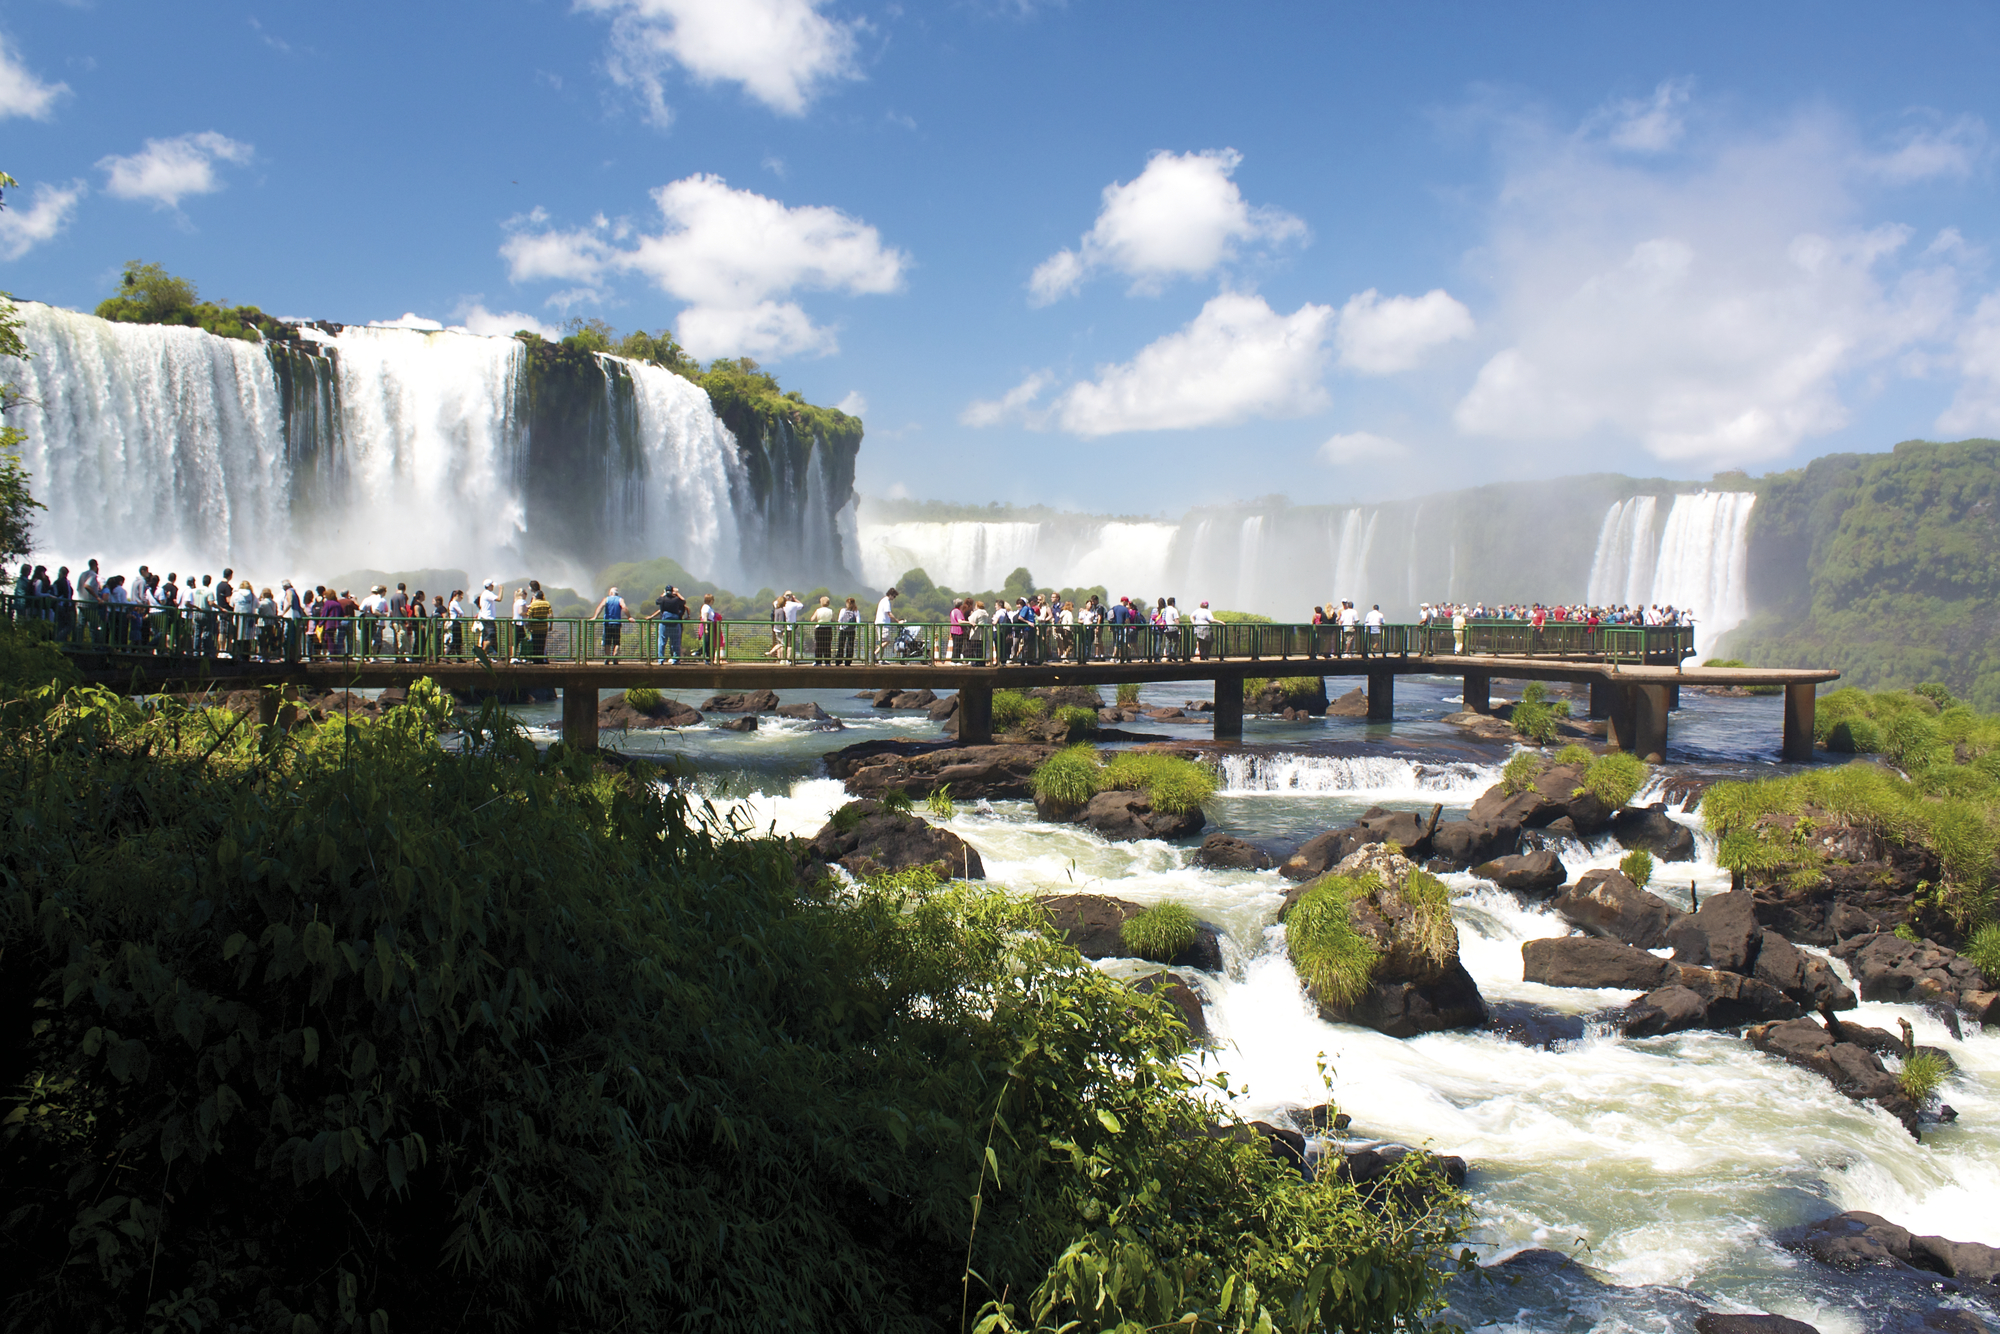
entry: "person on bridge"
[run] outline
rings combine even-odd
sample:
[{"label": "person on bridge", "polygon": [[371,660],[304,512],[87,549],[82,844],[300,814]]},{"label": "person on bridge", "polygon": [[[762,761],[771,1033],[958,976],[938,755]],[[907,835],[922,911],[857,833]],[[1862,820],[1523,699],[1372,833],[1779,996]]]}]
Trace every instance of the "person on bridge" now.
[{"label": "person on bridge", "polygon": [[480,645],[490,655],[498,653],[498,637],[497,630],[500,596],[496,581],[487,580],[478,594],[477,603],[480,633]]},{"label": "person on bridge", "polygon": [[688,605],[676,586],[668,585],[655,600],[655,610],[647,614],[646,619],[659,619],[658,661],[679,663],[681,652],[682,622],[687,618]]},{"label": "person on bridge", "polygon": [[539,663],[546,662],[546,644],[554,608],[545,595],[538,582],[532,586],[533,596],[524,609],[524,618],[528,629],[529,661]]},{"label": "person on bridge", "polygon": [[606,595],[593,611],[591,619],[603,618],[602,641],[604,656],[616,660],[621,654],[622,623],[625,617],[625,605],[616,586],[611,586]]},{"label": "person on bridge", "polygon": [[1465,651],[1467,619],[1465,608],[1461,605],[1454,609],[1452,622],[1454,653],[1462,655]]},{"label": "person on bridge", "polygon": [[810,613],[814,645],[814,666],[829,665],[832,659],[832,649],[836,614],[832,606],[830,596],[820,596],[817,607]]},{"label": "person on bridge", "polygon": [[1379,656],[1383,649],[1383,636],[1386,619],[1378,604],[1373,604],[1363,619],[1369,642],[1369,652]]},{"label": "person on bridge", "polygon": [[879,601],[875,618],[877,642],[876,661],[886,662],[894,644],[894,631],[888,628],[902,623],[894,614],[894,602],[900,595],[900,589],[891,586]]},{"label": "person on bridge", "polygon": [[861,613],[856,599],[851,596],[845,599],[844,604],[838,615],[839,634],[836,658],[838,665],[851,666],[855,655],[855,641],[861,617]]},{"label": "person on bridge", "polygon": [[700,650],[712,662],[725,661],[724,631],[712,594],[704,594],[700,609],[697,642]]}]

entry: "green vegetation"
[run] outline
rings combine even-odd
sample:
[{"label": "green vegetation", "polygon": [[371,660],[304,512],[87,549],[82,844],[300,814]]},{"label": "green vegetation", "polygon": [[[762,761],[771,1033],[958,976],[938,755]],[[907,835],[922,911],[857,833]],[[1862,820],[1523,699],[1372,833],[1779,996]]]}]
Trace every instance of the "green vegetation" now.
[{"label": "green vegetation", "polygon": [[[1781,685],[1769,684],[1759,684],[1741,687],[1747,694],[1757,696],[1782,694],[1784,689]],[[1704,661],[1703,666],[1721,668],[1743,668],[1750,665],[1739,659],[1712,658]]]},{"label": "green vegetation", "polygon": [[1350,902],[1380,885],[1374,877],[1360,878],[1325,876],[1309,888],[1285,917],[1287,951],[1300,977],[1317,997],[1333,1006],[1351,1006],[1366,990],[1378,958],[1375,946],[1352,926]]},{"label": "green vegetation", "polygon": [[1567,767],[1588,768],[1594,757],[1592,752],[1578,744],[1572,743],[1562,748],[1554,757],[1554,764]]},{"label": "green vegetation", "polygon": [[1028,695],[1023,691],[1001,689],[994,691],[992,705],[992,725],[995,733],[1007,733],[1015,730],[1031,720],[1043,716],[1048,705],[1044,698]]},{"label": "green vegetation", "polygon": [[927,798],[926,804],[930,815],[939,820],[949,821],[955,816],[956,806],[950,794],[950,784],[946,783],[934,788]]},{"label": "green vegetation", "polygon": [[1057,751],[1036,768],[1031,775],[1031,786],[1038,799],[1067,806],[1080,806],[1088,802],[1100,789],[1103,779],[1103,769],[1097,751],[1088,744],[1076,744]]},{"label": "green vegetation", "polygon": [[1529,750],[1517,750],[1502,768],[1501,784],[1508,795],[1516,795],[1531,788],[1547,767],[1546,758],[1537,752]]},{"label": "green vegetation", "polygon": [[1082,739],[1098,731],[1099,719],[1097,711],[1081,705],[1070,705],[1058,708],[1053,715],[1056,720],[1064,725],[1067,739],[1073,741]]},{"label": "green vegetation", "polygon": [[1990,922],[1981,925],[1974,932],[1962,951],[1983,974],[1989,989],[2000,985],[2000,923]]},{"label": "green vegetation", "polygon": [[1212,614],[1214,621],[1230,624],[1274,624],[1274,619],[1268,616],[1245,612],[1222,610],[1213,610]]},{"label": "green vegetation", "polygon": [[1856,717],[1842,720],[1831,727],[1826,734],[1825,748],[1832,751],[1857,754],[1879,753],[1883,748],[1882,731],[1871,719]]},{"label": "green vegetation", "polygon": [[1099,792],[1113,790],[1144,790],[1154,809],[1177,815],[1200,806],[1215,793],[1215,777],[1212,769],[1188,760],[1155,752],[1123,751],[1113,754],[1108,763],[1089,744],[1076,744],[1056,752],[1035,769],[1030,782],[1038,798],[1068,806],[1081,806]]},{"label": "green vegetation", "polygon": [[624,693],[625,702],[634,709],[643,713],[651,713],[659,709],[664,702],[664,697],[658,689],[647,686],[629,687]]},{"label": "green vegetation", "polygon": [[1268,688],[1274,685],[1279,689],[1286,704],[1295,706],[1319,700],[1324,693],[1324,678],[1313,675],[1277,678],[1250,677],[1244,679],[1243,688],[1245,699],[1253,699],[1265,693]]},{"label": "green vegetation", "polygon": [[1642,849],[1631,850],[1620,860],[1619,869],[1634,885],[1643,888],[1649,884],[1654,870],[1653,858],[1648,852]]},{"label": "green vegetation", "polygon": [[1949,1073],[1949,1067],[1944,1059],[1933,1052],[1917,1050],[1904,1058],[1896,1077],[1903,1094],[1920,1107],[1926,1106],[1935,1096]]},{"label": "green vegetation", "polygon": [[1623,751],[1612,751],[1592,758],[1584,773],[1581,784],[1582,790],[1594,796],[1608,808],[1616,809],[1628,803],[1644,785],[1651,771],[1642,760]]},{"label": "green vegetation", "polygon": [[1545,684],[1532,680],[1525,685],[1521,698],[1513,707],[1510,720],[1517,734],[1535,745],[1545,745],[1559,735],[1559,721],[1570,716],[1570,704],[1566,701],[1548,701]]},{"label": "green vegetation", "polygon": [[2000,711],[2000,641],[1990,631],[2000,589],[2000,528],[1992,520],[2000,495],[2000,442],[1980,439],[1953,443],[1903,442],[1891,454],[1825,456],[1796,471],[1765,478],[1751,521],[1750,568],[1757,572],[1759,614],[1728,638],[1733,653],[1758,665],[1823,665],[1839,668],[1848,684],[1872,690],[1918,681],[1939,682],[1955,697],[1987,712]]},{"label": "green vegetation", "polygon": [[1124,922],[1120,928],[1121,941],[1138,957],[1167,964],[1195,943],[1199,933],[1199,924],[1189,909],[1179,903],[1163,902],[1147,908]]},{"label": "green vegetation", "polygon": [[1129,706],[1138,704],[1141,688],[1140,683],[1134,682],[1126,682],[1117,684],[1115,699],[1118,706]]},{"label": "green vegetation", "polygon": [[[24,555],[32,550],[32,511],[45,507],[32,497],[26,472],[19,459],[19,448],[27,439],[25,432],[0,420],[0,562]],[[21,322],[7,293],[0,291],[0,356],[25,359],[30,355],[19,333]],[[12,382],[0,382],[0,418],[20,404],[23,396]],[[0,191],[15,184],[12,177],[0,171]]]},{"label": "green vegetation", "polygon": [[887,789],[877,799],[883,810],[891,813],[908,814],[913,810],[914,802],[911,794],[904,788],[899,787]]},{"label": "green vegetation", "polygon": [[1412,868],[1406,876],[1400,892],[1412,910],[1414,939],[1420,951],[1435,964],[1443,965],[1458,954],[1458,940],[1451,913],[1449,888],[1436,877],[1420,868]]},{"label": "green vegetation", "polygon": [[255,342],[292,337],[292,328],[251,306],[230,307],[201,300],[194,282],[168,274],[160,264],[134,260],[125,265],[117,294],[99,304],[95,313],[100,318],[116,322],[172,325],[199,328],[219,336]]},{"label": "green vegetation", "polygon": [[94,687],[22,695],[17,681],[0,694],[0,802],[37,833],[0,846],[5,1173],[0,1175],[0,1300],[16,1329],[714,1329],[1152,1328],[1389,1329],[1432,1313],[1463,1205],[1368,1207],[1332,1175],[1308,1183],[1261,1147],[1205,1134],[1218,1082],[1192,1075],[1171,1002],[1128,990],[1048,935],[1031,908],[997,891],[911,874],[860,886],[799,882],[790,843],[737,836],[683,796],[555,746],[540,751],[493,709],[468,722],[467,746],[441,749],[420,708],[282,733],[218,711],[139,707]]}]

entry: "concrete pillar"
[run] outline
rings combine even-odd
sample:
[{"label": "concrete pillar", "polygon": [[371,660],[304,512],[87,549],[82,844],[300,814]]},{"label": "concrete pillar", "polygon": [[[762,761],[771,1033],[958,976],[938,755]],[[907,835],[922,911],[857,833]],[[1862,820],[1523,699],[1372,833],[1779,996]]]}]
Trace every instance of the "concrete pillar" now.
[{"label": "concrete pillar", "polygon": [[1610,698],[1607,712],[1609,737],[1619,749],[1638,754],[1635,688],[1618,682],[1605,682]]},{"label": "concrete pillar", "polygon": [[1635,743],[1631,751],[1650,764],[1663,763],[1668,741],[1669,687],[1661,684],[1644,684],[1632,686]]},{"label": "concrete pillar", "polygon": [[1240,674],[1217,677],[1214,684],[1213,737],[1219,741],[1240,741],[1243,734],[1243,678]]},{"label": "concrete pillar", "polygon": [[1394,673],[1386,671],[1373,671],[1368,674],[1368,721],[1389,721],[1393,719],[1394,697]]},{"label": "concrete pillar", "polygon": [[1490,694],[1492,674],[1484,672],[1467,672],[1463,678],[1464,685],[1462,696],[1464,710],[1486,715],[1491,712]]},{"label": "concrete pillar", "polygon": [[571,749],[589,753],[598,750],[598,690],[594,687],[563,685],[561,691],[563,738],[565,745]]},{"label": "concrete pillar", "polygon": [[984,685],[966,685],[958,691],[957,738],[961,745],[986,745],[992,743],[992,687]]},{"label": "concrete pillar", "polygon": [[1680,687],[1677,682],[1663,687],[1667,694],[1667,706],[1670,711],[1677,711],[1680,707]]},{"label": "concrete pillar", "polygon": [[1588,717],[1592,719],[1603,719],[1611,717],[1615,709],[1617,684],[1609,680],[1600,678],[1593,678],[1588,685],[1590,691]]},{"label": "concrete pillar", "polygon": [[1789,762],[1808,763],[1813,762],[1816,700],[1816,686],[1811,683],[1786,684],[1781,758]]}]

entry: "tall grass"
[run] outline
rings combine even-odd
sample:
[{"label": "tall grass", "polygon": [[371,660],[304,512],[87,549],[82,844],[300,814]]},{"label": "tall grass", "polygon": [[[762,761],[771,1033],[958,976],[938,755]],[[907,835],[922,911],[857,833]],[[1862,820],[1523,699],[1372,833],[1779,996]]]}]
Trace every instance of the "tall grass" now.
[{"label": "tall grass", "polygon": [[1654,863],[1651,854],[1643,849],[1634,849],[1626,854],[1619,863],[1619,871],[1636,886],[1643,888],[1649,884],[1654,870]]},{"label": "tall grass", "polygon": [[1949,1068],[1944,1059],[1932,1052],[1918,1050],[1905,1057],[1896,1078],[1903,1094],[1920,1107],[1929,1103],[1935,1096],[1949,1073]]},{"label": "tall grass", "polygon": [[1546,757],[1532,750],[1519,750],[1507,761],[1502,771],[1502,787],[1510,796],[1528,790],[1547,768]]},{"label": "tall grass", "polygon": [[1162,963],[1170,962],[1195,943],[1199,933],[1198,921],[1189,909],[1178,903],[1164,902],[1145,909],[1123,923],[1120,929],[1121,941],[1135,956]]},{"label": "tall grass", "polygon": [[1003,689],[993,692],[991,720],[994,731],[1001,733],[1015,730],[1030,720],[1041,716],[1046,712],[1047,704],[1044,699],[1027,695],[1020,691]]},{"label": "tall grass", "polygon": [[1450,890],[1441,880],[1420,868],[1414,868],[1406,875],[1401,892],[1412,911],[1413,935],[1418,948],[1433,963],[1442,966],[1458,954],[1458,935],[1451,915]]},{"label": "tall grass", "polygon": [[1035,795],[1042,800],[1073,806],[1083,805],[1100,790],[1105,774],[1096,750],[1087,744],[1076,744],[1058,751],[1042,762],[1031,774],[1030,782]]},{"label": "tall grass", "polygon": [[1083,706],[1071,705],[1060,707],[1055,711],[1054,718],[1065,726],[1067,740],[1077,741],[1096,732],[1099,724],[1098,711]]},{"label": "tall grass", "polygon": [[1121,706],[1135,705],[1139,702],[1140,684],[1135,682],[1126,682],[1116,685],[1116,703]]},{"label": "tall grass", "polygon": [[1642,760],[1626,752],[1614,751],[1593,758],[1584,773],[1580,786],[1609,808],[1616,809],[1627,804],[1647,781],[1650,770]]},{"label": "tall grass", "polygon": [[1285,921],[1287,951],[1301,979],[1321,1001],[1340,1007],[1350,1006],[1366,992],[1379,956],[1372,942],[1355,930],[1350,913],[1350,901],[1380,884],[1373,878],[1324,877],[1293,906]]},{"label": "tall grass", "polygon": [[1181,814],[1201,806],[1214,795],[1216,784],[1214,773],[1209,767],[1181,758],[1152,752],[1125,751],[1115,755],[1104,770],[1104,786],[1119,790],[1145,790],[1154,809],[1171,814]]},{"label": "tall grass", "polygon": [[629,687],[624,693],[625,703],[636,711],[650,714],[661,707],[664,697],[657,688],[646,686]]},{"label": "tall grass", "polygon": [[1975,931],[1963,951],[1964,955],[1971,960],[1983,975],[1989,990],[2000,986],[2000,925],[1989,921]]}]

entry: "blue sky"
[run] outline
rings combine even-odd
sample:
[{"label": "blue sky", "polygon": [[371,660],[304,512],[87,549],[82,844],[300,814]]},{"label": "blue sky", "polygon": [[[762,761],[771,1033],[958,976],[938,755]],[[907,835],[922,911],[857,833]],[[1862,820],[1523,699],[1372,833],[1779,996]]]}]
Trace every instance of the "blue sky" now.
[{"label": "blue sky", "polygon": [[0,284],[18,295],[86,309],[111,292],[124,260],[156,259],[217,298],[350,323],[412,315],[485,330],[599,315],[621,329],[675,327],[699,353],[752,353],[814,401],[858,406],[867,423],[863,492],[1143,514],[1280,492],[1301,503],[1383,498],[1485,481],[1602,469],[1682,477],[1789,467],[1826,452],[2000,432],[2000,276],[1992,268],[1997,14],[1990,5],[1703,5],[850,3],[846,0],[498,0],[472,5],[184,5],[0,2],[0,166],[22,181],[0,219]]}]

